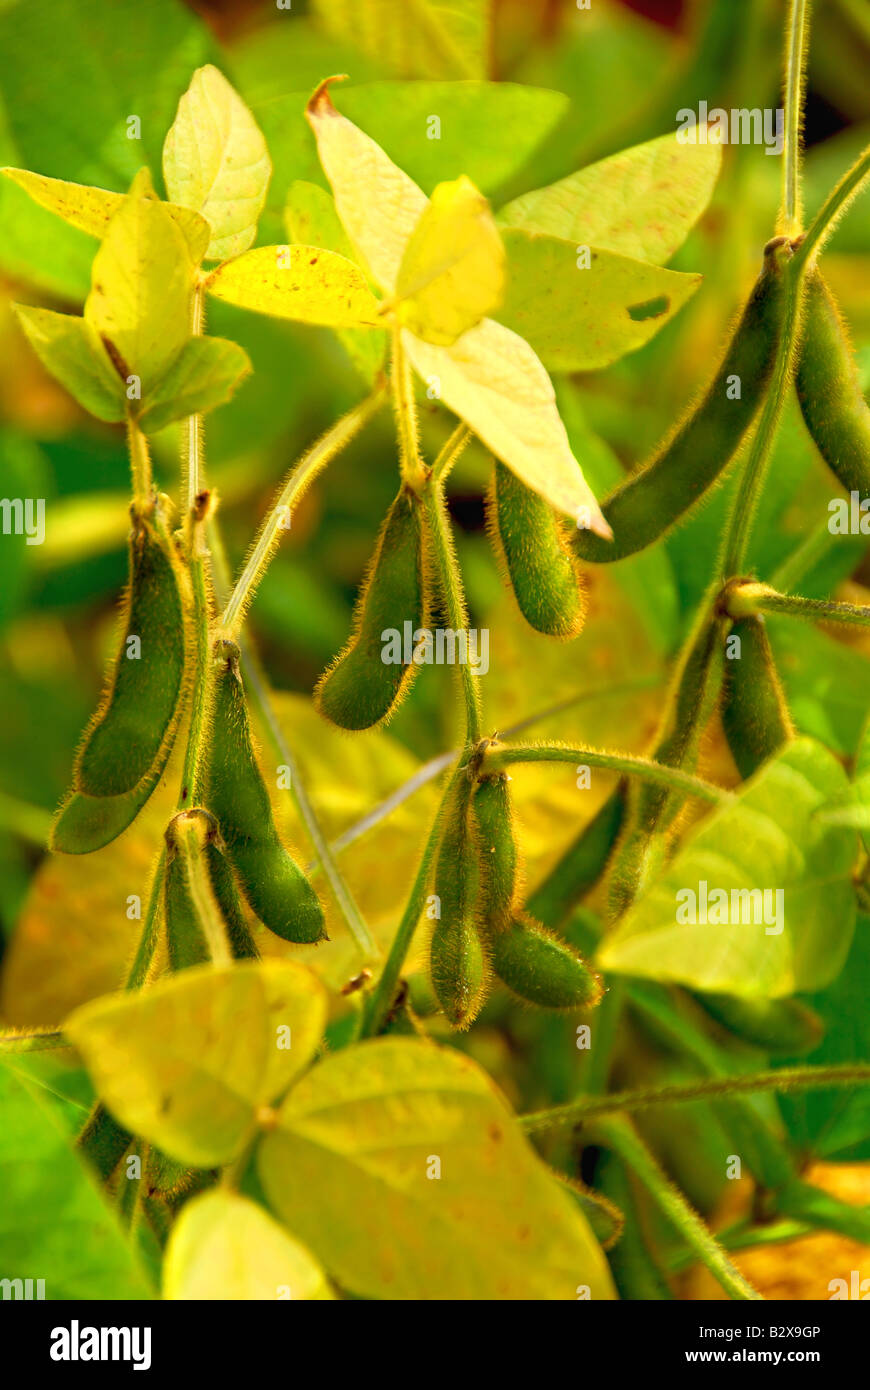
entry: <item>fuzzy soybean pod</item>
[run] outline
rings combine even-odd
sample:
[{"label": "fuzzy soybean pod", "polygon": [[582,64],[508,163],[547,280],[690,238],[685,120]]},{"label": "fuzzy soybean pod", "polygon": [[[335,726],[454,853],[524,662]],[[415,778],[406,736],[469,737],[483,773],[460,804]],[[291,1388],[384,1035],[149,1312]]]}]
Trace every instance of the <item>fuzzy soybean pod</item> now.
[{"label": "fuzzy soybean pod", "polygon": [[818,1014],[800,1000],[789,998],[769,1000],[740,999],[734,996],[718,994],[704,994],[696,997],[709,1015],[731,1033],[771,1054],[787,1056],[799,1055],[810,1051],[821,1042],[824,1032],[824,1024]]},{"label": "fuzzy soybean pod", "polygon": [[206,902],[199,901],[192,875],[193,868],[174,830],[174,820],[167,831],[167,864],[164,882],[164,907],[168,958],[174,972],[212,959],[208,940],[210,916],[212,934],[216,930],[233,959],[251,959],[259,956],[249,932],[230,866],[215,842],[216,828],[213,818],[199,808],[193,808],[181,816],[203,818],[201,854]]},{"label": "fuzzy soybean pod", "polygon": [[488,966],[476,914],[479,880],[475,847],[469,823],[467,788],[461,787],[449,801],[444,813],[444,825],[435,871],[435,887],[438,915],[431,939],[429,957],[432,988],[451,1026],[460,1030],[469,1028],[482,1007],[488,988]]},{"label": "fuzzy soybean pod", "polygon": [[815,270],[808,278],[804,330],[796,374],[796,388],[806,425],[821,455],[846,490],[859,492],[862,498],[870,496],[870,409],[863,395],[855,361],[838,307],[821,274]]},{"label": "fuzzy soybean pod", "polygon": [[185,660],[184,616],[176,566],[157,503],[150,513],[134,513],[129,545],[130,579],[124,602],[124,636],[114,662],[105,698],[85,736],[76,761],[74,778],[77,791],[93,797],[115,797],[129,792],[144,780],[157,762],[174,717],[182,689]]},{"label": "fuzzy soybean pod", "polygon": [[477,784],[471,803],[472,834],[477,848],[479,872],[478,919],[483,930],[488,933],[498,932],[510,926],[519,893],[519,858],[507,774],[501,773],[491,777],[485,777]]},{"label": "fuzzy soybean pod", "polygon": [[564,640],[575,638],[583,628],[587,610],[587,589],[575,556],[570,547],[566,527],[548,503],[501,462],[496,461],[487,502],[488,530],[500,565],[511,587],[521,612],[534,630]]},{"label": "fuzzy soybean pod", "polygon": [[239,649],[234,642],[222,641],[217,644],[210,729],[204,768],[204,801],[218,823],[221,839],[249,906],[264,925],[285,940],[298,943],[313,943],[325,938],[323,911],[309,880],[281,842],[274,821],[270,800],[256,757],[239,667]]},{"label": "fuzzy soybean pod", "polygon": [[578,528],[573,544],[581,559],[601,563],[617,561],[644,549],[672,528],[715,482],[738,448],[761,403],[772,374],[787,301],[785,266],[791,254],[786,237],[777,237],[765,247],[762,269],[736,326],[722,362],[702,398],[658,448],[652,458],[625,479],[602,503],[602,511],[613,532],[613,542],[606,541],[587,528]]},{"label": "fuzzy soybean pod", "polygon": [[355,609],[352,636],[347,646],[320,678],[314,692],[315,705],[326,718],[343,729],[355,731],[371,728],[392,715],[409,688],[417,669],[406,646],[412,647],[415,633],[426,624],[427,586],[422,506],[415,493],[403,486],[387,512]]},{"label": "fuzzy soybean pod", "polygon": [[729,646],[735,637],[740,641],[740,656],[726,661],[722,709],[723,728],[733,757],[741,776],[747,778],[785,743],[794,737],[795,732],[762,617],[752,615],[736,619],[729,635]]},{"label": "fuzzy soybean pod", "polygon": [[507,928],[493,934],[489,940],[492,969],[501,981],[520,999],[536,1006],[552,1010],[565,1010],[591,1007],[598,1003],[603,991],[601,979],[567,943],[523,913],[517,913]]}]

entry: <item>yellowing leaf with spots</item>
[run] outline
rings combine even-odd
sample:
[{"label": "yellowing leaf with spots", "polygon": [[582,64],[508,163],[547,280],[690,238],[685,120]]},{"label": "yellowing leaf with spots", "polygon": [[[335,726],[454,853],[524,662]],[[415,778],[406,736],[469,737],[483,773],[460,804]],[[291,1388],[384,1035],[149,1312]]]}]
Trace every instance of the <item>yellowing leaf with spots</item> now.
[{"label": "yellowing leaf with spots", "polygon": [[[426,382],[431,395],[461,417],[489,448],[525,482],[558,509],[608,539],[611,532],[571,450],[547,372],[530,346],[517,334],[486,317],[450,347],[435,346],[406,331],[402,335],[409,360]],[[313,95],[305,112],[316,137],[320,160],[332,186],[336,206],[350,240],[376,282],[393,299],[399,275],[406,248],[429,203],[424,193],[368,136],[336,110],[329,95],[329,78]]]},{"label": "yellowing leaf with spots", "polygon": [[378,303],[373,296],[359,267],[339,254],[315,247],[294,245],[256,248],[221,266],[211,274],[206,284],[208,292],[223,300],[258,312],[308,323],[336,327],[381,327],[383,321],[378,318]]},{"label": "yellowing leaf with spots", "polygon": [[330,1300],[334,1297],[323,1270],[311,1253],[277,1224],[272,1217],[253,1202],[235,1192],[218,1190],[207,1192],[186,1203],[172,1230],[163,1266],[163,1294],[167,1300],[206,1301]]},{"label": "yellowing leaf with spots", "polygon": [[212,230],[205,259],[221,261],[238,255],[252,246],[271,177],[271,164],[263,135],[247,107],[224,76],[212,65],[206,65],[195,72],[187,91],[180,100],[175,121],[167,135],[163,152],[163,171],[169,199],[202,214]]},{"label": "yellowing leaf with spots", "polygon": [[258,1110],[281,1094],[311,1058],[322,1034],[326,1012],[326,994],[311,972],[293,962],[272,960],[246,962],[219,968],[209,965],[190,968],[141,993],[100,998],[75,1011],[62,1028],[82,1055],[101,1099],[119,1122],[185,1164],[205,1168],[226,1163],[238,1154],[252,1131]]},{"label": "yellowing leaf with spots", "polygon": [[408,329],[428,342],[448,346],[497,307],[502,297],[505,275],[505,252],[486,199],[464,175],[455,181],[439,184],[405,248],[397,282],[400,320]]},{"label": "yellowing leaf with spots", "polygon": [[280,1109],[277,1127],[265,1135],[258,1152],[258,1172],[270,1204],[293,1233],[305,1242],[344,1288],[369,1298],[412,1299],[576,1300],[583,1287],[595,1298],[614,1297],[606,1261],[582,1213],[534,1153],[500,1092],[475,1062],[453,1050],[411,1040],[379,1039],[330,1055],[294,1088]]},{"label": "yellowing leaf with spots", "polygon": [[[124,195],[97,187],[74,183],[43,176],[24,169],[5,167],[0,172],[17,184],[38,204],[89,235],[102,239],[112,218],[119,210],[124,200]],[[189,244],[192,258],[198,263],[204,255],[209,239],[209,225],[192,209],[167,202],[166,210],[180,228]]]},{"label": "yellowing leaf with spots", "polygon": [[138,377],[144,399],[176,359],[189,335],[192,264],[184,236],[163,204],[132,192],[111,220],[93,262],[91,291],[85,305],[84,316],[103,343],[121,378]]}]

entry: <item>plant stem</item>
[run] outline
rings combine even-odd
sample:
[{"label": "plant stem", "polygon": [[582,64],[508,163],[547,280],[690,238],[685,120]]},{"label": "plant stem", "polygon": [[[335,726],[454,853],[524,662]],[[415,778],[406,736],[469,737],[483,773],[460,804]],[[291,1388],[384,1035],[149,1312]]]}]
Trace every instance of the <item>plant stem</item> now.
[{"label": "plant stem", "polygon": [[783,164],[783,187],[779,230],[792,238],[801,228],[801,202],[799,176],[802,96],[806,64],[810,0],[790,0],[789,21],[786,34],[784,92],[785,118]]},{"label": "plant stem", "polygon": [[795,595],[781,594],[763,585],[749,585],[734,590],[739,608],[745,612],[762,612],[779,613],[812,621],[825,621],[846,624],[870,626],[870,606],[855,605],[831,600],[817,600]]},{"label": "plant stem", "polygon": [[598,1123],[596,1130],[605,1145],[617,1153],[632,1170],[664,1214],[701,1261],[734,1300],[761,1300],[762,1296],[746,1281],[698,1215],[667,1176],[628,1120],[620,1117]]},{"label": "plant stem", "polygon": [[399,448],[400,473],[403,480],[414,492],[421,492],[428,476],[428,471],[419,451],[419,430],[416,405],[411,374],[401,339],[402,327],[395,317],[392,326],[392,352],[391,385]]},{"label": "plant stem", "polygon": [[61,1031],[49,1029],[35,1030],[14,1030],[0,1034],[0,1054],[19,1054],[67,1047],[71,1045],[65,1039]]},{"label": "plant stem", "polygon": [[585,1097],[551,1109],[530,1113],[520,1117],[520,1123],[527,1132],[536,1132],[558,1126],[583,1122],[605,1115],[642,1110],[660,1104],[669,1104],[767,1091],[823,1089],[843,1085],[870,1084],[870,1063],[851,1063],[842,1065],[785,1067],[743,1075],[724,1077],[706,1077],[695,1082],[683,1083],[656,1088],[645,1088],[599,1097]]},{"label": "plant stem", "polygon": [[[186,456],[187,460],[187,512],[189,516],[195,512],[197,499],[203,487],[201,475],[202,437],[202,415],[194,414],[188,417],[186,426],[187,436]],[[197,283],[193,291],[191,315],[191,336],[200,336],[204,330],[204,290],[201,283]]]},{"label": "plant stem", "polygon": [[361,1028],[361,1037],[372,1037],[378,1033],[392,1005],[406,956],[423,910],[432,861],[440,839],[443,811],[464,771],[461,764],[457,764],[447,786],[429,832],[415,879],[385,965],[366,1007]]},{"label": "plant stem", "polygon": [[134,506],[144,511],[152,502],[153,486],[149,446],[145,435],[129,414],[127,420],[127,436],[130,459],[133,499]]},{"label": "plant stem", "polygon": [[229,598],[220,621],[223,637],[236,641],[247,609],[283,532],[289,528],[293,505],[297,502],[319,472],[343,449],[374,414],[383,400],[383,385],[378,385],[373,392],[326,431],[292,468],[278,494],[277,498],[256,536],[241,574]]},{"label": "plant stem", "polygon": [[472,437],[472,432],[464,423],[460,423],[451,434],[436,458],[432,466],[431,475],[433,481],[443,483]]},{"label": "plant stem", "polygon": [[159,913],[166,858],[166,847],[164,843],[155,868],[149,893],[148,903],[138,946],[124,985],[126,992],[142,988],[149,973],[156,949],[159,935]]},{"label": "plant stem", "polygon": [[[450,629],[467,632],[468,617],[462,581],[449,530],[449,524],[443,490],[440,485],[431,480],[425,489],[425,506],[447,622]],[[480,740],[482,726],[482,709],[478,684],[470,663],[466,660],[459,667],[465,705],[466,731],[466,746],[471,746]]]},{"label": "plant stem", "polygon": [[[183,773],[177,804],[179,809],[198,804],[201,796],[202,755],[209,695],[211,652],[209,610],[204,557],[198,554],[190,554],[189,569],[193,599],[192,625],[193,639],[192,661],[194,673],[191,706]],[[201,521],[192,522],[190,531],[194,546],[199,547],[198,537],[202,525]]]},{"label": "plant stem", "polygon": [[[254,645],[247,634],[241,634],[239,644],[245,682],[261,721],[281,763],[290,769],[291,792],[315,852],[317,865],[322,868],[339,909],[364,961],[369,962],[380,958],[380,951],[337,865],[310,800],[303,780],[275,713],[267,683],[260,666]],[[208,524],[216,587],[221,598],[229,591],[230,579],[224,548],[216,518],[212,515]]]},{"label": "plant stem", "polygon": [[549,762],[566,762],[599,767],[624,775],[634,775],[645,781],[664,786],[715,804],[725,805],[733,801],[733,794],[694,775],[640,756],[628,756],[594,749],[553,745],[520,745],[503,747],[498,744],[485,754],[487,768],[502,770],[516,763]]},{"label": "plant stem", "polygon": [[44,849],[52,826],[52,816],[44,809],[0,791],[0,828],[13,833]]},{"label": "plant stem", "polygon": [[830,237],[838,221],[870,175],[870,146],[867,146],[832,191],[814,220],[796,251],[792,265],[796,269],[804,270],[812,259],[816,257],[825,241]]}]

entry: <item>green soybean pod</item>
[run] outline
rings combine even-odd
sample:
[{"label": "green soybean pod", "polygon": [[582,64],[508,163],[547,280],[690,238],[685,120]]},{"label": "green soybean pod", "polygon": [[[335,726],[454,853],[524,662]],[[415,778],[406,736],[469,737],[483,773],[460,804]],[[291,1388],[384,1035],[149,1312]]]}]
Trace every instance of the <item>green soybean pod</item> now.
[{"label": "green soybean pod", "polygon": [[723,728],[735,763],[742,777],[747,778],[768,758],[796,734],[774,661],[763,618],[751,615],[735,620],[729,635],[729,645],[736,636],[740,642],[740,656],[726,661],[722,709]]},{"label": "green soybean pod", "polygon": [[438,852],[434,882],[438,914],[429,947],[430,977],[434,993],[448,1020],[455,1029],[466,1030],[482,1008],[488,988],[488,963],[476,920],[476,910],[479,882],[474,843],[469,825],[468,788],[460,787],[444,809],[444,826]]},{"label": "green soybean pod", "polygon": [[218,823],[221,838],[244,895],[255,915],[267,928],[285,940],[298,943],[313,943],[325,938],[323,910],[306,875],[281,843],[274,821],[270,800],[256,757],[239,667],[239,650],[235,642],[219,642],[214,675],[211,721],[204,768],[204,801]]},{"label": "green soybean pod", "polygon": [[[229,864],[215,843],[216,825],[212,817],[200,808],[192,808],[173,818],[167,833],[167,862],[164,881],[164,907],[168,958],[174,972],[217,958],[214,950],[226,952],[234,959],[257,959],[258,953],[249,932]],[[194,827],[198,837],[193,853],[177,827],[182,822]],[[197,856],[203,879],[198,886],[195,879]]]},{"label": "green soybean pod", "polygon": [[695,996],[709,1015],[730,1032],[769,1053],[790,1056],[809,1052],[821,1042],[824,1032],[824,1025],[819,1015],[802,1001],[792,998],[772,999],[742,999],[729,995],[704,993]]},{"label": "green soybean pod", "polygon": [[805,423],[824,460],[846,490],[859,492],[862,498],[870,496],[870,410],[862,392],[857,368],[844,323],[832,294],[818,270],[808,276],[804,328],[796,375],[796,387]]},{"label": "green soybean pod", "polygon": [[519,857],[507,773],[482,778],[474,791],[471,803],[472,834],[477,847],[479,874],[478,919],[482,928],[488,932],[500,931],[510,925],[519,890]]},{"label": "green soybean pod", "polygon": [[127,829],[147,802],[163,776],[177,730],[177,719],[171,728],[155,763],[147,775],[129,792],[113,797],[91,797],[73,789],[58,812],[52,827],[49,844],[52,851],[68,854],[81,854],[93,852],[110,843]]},{"label": "green soybean pod", "polygon": [[576,558],[570,547],[567,528],[548,503],[501,462],[496,460],[487,504],[487,524],[495,552],[522,614],[534,630],[566,641],[575,638],[583,628],[587,609],[587,589]]},{"label": "green soybean pod", "polygon": [[569,945],[526,915],[517,913],[508,928],[493,935],[489,941],[492,970],[513,993],[526,1002],[548,1009],[561,1010],[586,1008],[598,1004],[603,992],[602,980]]},{"label": "green soybean pod", "polygon": [[104,699],[86,734],[76,761],[74,777],[76,789],[89,796],[114,797],[130,792],[146,778],[157,761],[174,718],[181,693],[185,666],[185,622],[178,576],[158,504],[151,514],[134,515],[129,545],[130,579],[124,602],[124,633]]},{"label": "green soybean pod", "polygon": [[603,501],[601,509],[615,537],[610,543],[586,528],[578,528],[573,544],[580,559],[602,563],[617,561],[644,549],[672,528],[712,485],[733,456],[755,416],[772,375],[786,304],[786,277],[783,269],[791,254],[787,237],[776,237],[765,248],[762,269],[734,331],[723,360],[703,397],[658,448],[651,459],[630,475]]},{"label": "green soybean pod", "polygon": [[328,720],[346,730],[357,731],[370,728],[391,717],[409,688],[418,667],[412,661],[414,634],[426,624],[427,586],[422,506],[414,493],[403,486],[388,510],[355,610],[350,642],[320,678],[314,693],[315,706]]}]

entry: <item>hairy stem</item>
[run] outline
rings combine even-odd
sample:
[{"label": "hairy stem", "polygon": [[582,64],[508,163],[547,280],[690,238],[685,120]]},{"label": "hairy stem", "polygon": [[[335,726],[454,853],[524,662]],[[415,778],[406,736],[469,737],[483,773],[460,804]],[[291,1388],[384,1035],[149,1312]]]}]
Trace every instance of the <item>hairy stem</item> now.
[{"label": "hairy stem", "polygon": [[153,483],[149,448],[147,438],[132,417],[127,415],[127,435],[130,460],[133,498],[134,505],[144,511],[151,502],[153,493]]},{"label": "hairy stem", "polygon": [[289,527],[293,508],[316,476],[351,440],[378,409],[385,393],[381,384],[365,399],[334,424],[298,461],[287,476],[269,513],[258,531],[241,574],[229,598],[220,621],[223,637],[237,641],[245,613],[282,535]]},{"label": "hairy stem", "polygon": [[857,195],[870,175],[870,145],[862,153],[834,188],[815,218],[795,253],[793,267],[803,270],[816,258],[824,243],[831,235],[839,218],[843,215],[850,203]]},{"label": "hairy stem", "polygon": [[786,34],[784,88],[785,122],[782,173],[783,183],[779,230],[792,237],[801,229],[801,194],[799,177],[801,122],[803,105],[802,96],[805,75],[810,12],[810,0],[790,0],[789,21]]},{"label": "hairy stem", "polygon": [[166,860],[166,848],[164,844],[155,867],[149,893],[145,916],[138,946],[124,985],[125,991],[133,991],[142,988],[150,970],[156,950],[159,934],[159,913]]},{"label": "hairy stem", "polygon": [[[425,492],[425,503],[430,535],[448,626],[455,631],[467,631],[468,617],[461,576],[450,536],[446,504],[441,486],[430,481]],[[466,661],[459,666],[465,706],[467,747],[480,740],[482,724],[482,708],[478,683],[470,663]]]},{"label": "hairy stem", "polygon": [[419,430],[416,405],[411,374],[402,342],[402,329],[398,319],[394,319],[392,327],[392,352],[391,385],[399,448],[400,473],[403,480],[414,492],[421,492],[428,475],[428,471],[419,451]]},{"label": "hairy stem", "polygon": [[59,1029],[34,1029],[32,1030],[12,1030],[0,1034],[0,1054],[16,1054],[43,1051],[70,1046]]},{"label": "hairy stem", "polygon": [[516,763],[545,762],[564,762],[600,767],[620,774],[636,776],[642,780],[664,786],[715,804],[726,805],[733,799],[733,794],[691,774],[639,756],[628,756],[595,749],[552,745],[520,745],[503,747],[498,744],[485,754],[487,769],[502,770]]},{"label": "hairy stem", "polygon": [[870,1085],[870,1064],[852,1063],[842,1065],[785,1067],[743,1075],[723,1077],[706,1077],[695,1082],[683,1083],[656,1088],[645,1088],[599,1097],[586,1097],[546,1110],[530,1113],[519,1118],[523,1128],[531,1132],[593,1120],[599,1116],[627,1112],[631,1113],[654,1106],[767,1091],[806,1090],[865,1084]]},{"label": "hairy stem", "polygon": [[605,1145],[617,1153],[632,1170],[664,1214],[705,1266],[734,1300],[761,1300],[762,1296],[754,1289],[732,1263],[703,1221],[668,1177],[628,1120],[621,1117],[599,1122],[595,1131]]},{"label": "hairy stem", "polygon": [[730,612],[733,604],[734,617],[759,612],[779,613],[812,621],[823,621],[855,625],[870,626],[870,606],[857,605],[831,600],[817,600],[795,595],[782,594],[763,584],[748,584],[735,587],[729,606]]}]

